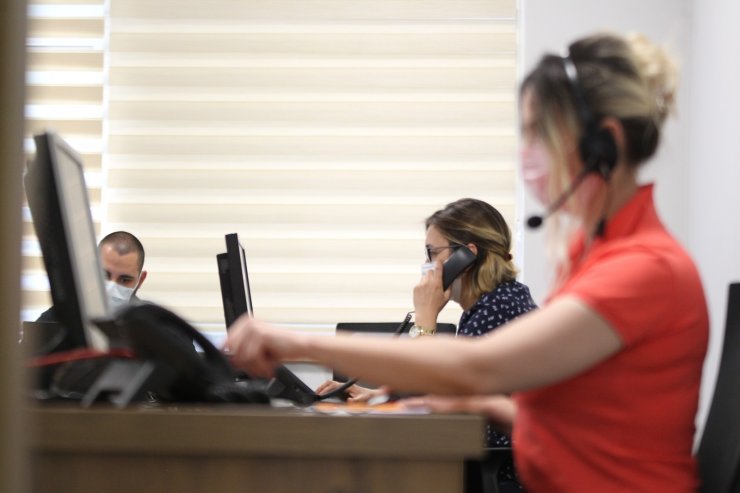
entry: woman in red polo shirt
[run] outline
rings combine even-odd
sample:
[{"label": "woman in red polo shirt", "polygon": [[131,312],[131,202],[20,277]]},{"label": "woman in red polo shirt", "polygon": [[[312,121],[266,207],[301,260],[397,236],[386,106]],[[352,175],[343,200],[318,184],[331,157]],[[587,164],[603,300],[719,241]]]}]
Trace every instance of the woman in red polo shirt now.
[{"label": "woman in red polo shirt", "polygon": [[[683,493],[696,491],[699,482],[691,451],[702,366],[708,338],[708,316],[700,278],[692,260],[661,224],[653,204],[652,185],[638,186],[636,170],[653,156],[675,92],[673,65],[663,52],[643,38],[600,34],[573,42],[566,57],[546,55],[523,82],[520,95],[523,177],[552,214],[548,221],[558,262],[558,277],[546,305],[477,340],[431,338],[413,341],[312,337],[290,333],[244,317],[230,330],[228,344],[236,362],[251,373],[268,375],[283,358],[309,357],[349,374],[399,390],[469,397],[443,401],[447,406],[484,411],[504,428],[513,427],[517,469],[528,493],[615,492]],[[430,274],[441,290],[440,267]]]}]

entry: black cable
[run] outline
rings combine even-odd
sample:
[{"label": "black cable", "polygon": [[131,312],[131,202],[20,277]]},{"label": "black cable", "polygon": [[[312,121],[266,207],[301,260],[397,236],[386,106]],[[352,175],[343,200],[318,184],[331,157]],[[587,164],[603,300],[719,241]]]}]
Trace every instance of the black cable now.
[{"label": "black cable", "polygon": [[[348,389],[360,380],[356,378],[354,378],[349,380],[336,389],[330,391],[320,395],[317,395],[317,401],[323,400],[329,398],[334,397],[343,393]],[[403,332],[408,326],[411,320],[414,311],[409,311],[404,319],[396,329],[394,332],[394,336],[396,337],[403,333]]]},{"label": "black cable", "polygon": [[394,336],[399,336],[408,326],[415,311],[411,311],[406,314],[406,315],[404,319],[398,327],[394,332]]}]

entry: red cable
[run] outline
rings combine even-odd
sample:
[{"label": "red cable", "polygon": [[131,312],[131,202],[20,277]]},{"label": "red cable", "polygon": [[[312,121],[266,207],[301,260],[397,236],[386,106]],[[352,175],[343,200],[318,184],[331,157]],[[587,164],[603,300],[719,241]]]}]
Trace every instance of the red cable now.
[{"label": "red cable", "polygon": [[104,358],[135,358],[135,353],[130,348],[118,348],[107,351],[103,351],[87,348],[78,348],[72,350],[35,357],[28,362],[26,366],[32,368],[54,365],[74,361],[95,359]]}]

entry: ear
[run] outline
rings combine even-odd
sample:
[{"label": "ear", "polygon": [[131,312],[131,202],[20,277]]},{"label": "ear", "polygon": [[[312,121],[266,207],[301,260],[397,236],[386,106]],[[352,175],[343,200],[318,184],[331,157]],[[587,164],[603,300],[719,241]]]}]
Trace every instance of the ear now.
[{"label": "ear", "polygon": [[138,291],[141,287],[145,280],[147,276],[147,272],[146,270],[142,270],[141,274],[140,272],[139,280],[136,291]]},{"label": "ear", "polygon": [[617,161],[614,167],[618,166],[626,154],[625,149],[626,143],[624,129],[621,122],[616,117],[606,117],[601,120],[599,127],[608,132],[611,136],[616,146],[617,154]]},{"label": "ear", "polygon": [[476,245],[472,243],[469,243],[465,246],[469,249],[474,253],[477,258],[478,255],[478,249]]}]

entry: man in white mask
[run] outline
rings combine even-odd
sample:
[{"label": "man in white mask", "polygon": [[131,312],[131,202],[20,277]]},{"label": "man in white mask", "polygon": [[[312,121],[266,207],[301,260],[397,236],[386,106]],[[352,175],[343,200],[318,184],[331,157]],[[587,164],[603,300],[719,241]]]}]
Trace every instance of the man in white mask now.
[{"label": "man in white mask", "polygon": [[138,304],[142,301],[135,295],[146,278],[148,272],[143,269],[145,254],[142,244],[133,234],[123,231],[117,231],[108,235],[102,239],[99,245],[99,252],[106,279],[106,291],[111,309],[115,311],[129,304]]},{"label": "man in white mask", "polygon": [[[129,304],[138,304],[142,302],[136,295],[147,276],[147,271],[143,269],[145,254],[143,246],[139,240],[131,233],[124,231],[116,231],[105,236],[99,243],[99,254],[105,277],[106,291],[110,308],[115,311]],[[53,306],[41,314],[37,321],[45,322],[56,321]]]}]

